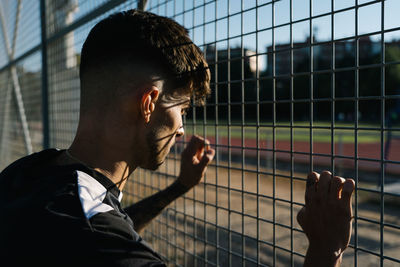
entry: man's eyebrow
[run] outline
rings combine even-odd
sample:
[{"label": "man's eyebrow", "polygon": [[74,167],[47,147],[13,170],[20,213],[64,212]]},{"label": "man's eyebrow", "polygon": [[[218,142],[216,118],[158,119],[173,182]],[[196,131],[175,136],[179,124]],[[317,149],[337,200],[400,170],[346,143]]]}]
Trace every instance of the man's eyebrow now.
[{"label": "man's eyebrow", "polygon": [[186,101],[182,104],[184,108],[188,108],[191,107],[191,101],[189,100],[187,101]]}]

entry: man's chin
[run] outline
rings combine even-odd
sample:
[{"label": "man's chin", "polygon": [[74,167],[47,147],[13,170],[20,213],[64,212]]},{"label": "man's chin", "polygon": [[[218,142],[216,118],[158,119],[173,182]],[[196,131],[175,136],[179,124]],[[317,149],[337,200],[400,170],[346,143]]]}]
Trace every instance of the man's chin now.
[{"label": "man's chin", "polygon": [[149,166],[147,166],[143,168],[149,170],[153,171],[157,170],[164,162],[165,160],[164,161],[148,165]]}]

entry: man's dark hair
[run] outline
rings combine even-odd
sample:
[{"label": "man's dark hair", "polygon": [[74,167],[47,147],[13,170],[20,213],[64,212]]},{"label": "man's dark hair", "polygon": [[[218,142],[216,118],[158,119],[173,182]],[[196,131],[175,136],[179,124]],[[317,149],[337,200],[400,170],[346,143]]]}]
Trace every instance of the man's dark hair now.
[{"label": "man's dark hair", "polygon": [[[135,10],[130,10],[114,14],[96,24],[89,34],[82,48],[80,68],[81,83],[91,72],[96,73],[99,68],[109,71],[111,76],[122,70],[127,71],[133,80],[154,75],[159,77],[165,81],[164,94],[173,94],[178,93],[194,95],[196,103],[203,103],[203,98],[210,93],[209,83],[210,79],[210,73],[202,52],[189,38],[187,30],[176,22],[168,18],[156,15],[152,13]],[[93,96],[97,93],[82,91],[82,98]]]}]

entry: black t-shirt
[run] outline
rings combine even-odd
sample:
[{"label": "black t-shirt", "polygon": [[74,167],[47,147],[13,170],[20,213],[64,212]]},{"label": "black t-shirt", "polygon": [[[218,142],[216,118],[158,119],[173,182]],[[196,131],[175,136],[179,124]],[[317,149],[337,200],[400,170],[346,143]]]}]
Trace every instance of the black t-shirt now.
[{"label": "black t-shirt", "polygon": [[122,194],[111,180],[99,173],[81,164],[65,165],[57,164],[55,159],[60,156],[63,151],[49,149],[28,156],[16,161],[5,169],[0,175],[0,266],[132,266],[165,266],[160,256],[151,249],[134,230],[133,222],[120,206]]}]

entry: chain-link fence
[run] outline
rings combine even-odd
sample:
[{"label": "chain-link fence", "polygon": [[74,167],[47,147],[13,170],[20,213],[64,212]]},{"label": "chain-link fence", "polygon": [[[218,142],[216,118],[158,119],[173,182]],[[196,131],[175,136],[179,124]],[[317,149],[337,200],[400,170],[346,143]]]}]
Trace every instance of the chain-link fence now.
[{"label": "chain-link fence", "polygon": [[101,19],[116,11],[140,7],[152,12],[173,18],[188,29],[193,40],[204,51],[212,73],[212,94],[205,107],[194,107],[184,118],[186,134],[173,148],[165,163],[155,172],[136,169],[126,187],[124,205],[139,200],[165,187],[179,175],[180,153],[191,134],[200,134],[209,139],[217,154],[201,184],[170,205],[143,233],[144,237],[171,265],[194,266],[214,265],[223,266],[278,266],[301,265],[307,246],[306,238],[296,221],[296,214],[304,203],[305,176],[311,170],[329,170],[336,174],[355,179],[354,213],[355,217],[351,244],[344,254],[343,266],[398,266],[400,262],[400,211],[400,20],[400,0],[151,0],[147,1],[103,0],[99,1],[83,0],[3,0],[0,4],[1,31],[0,44],[0,170],[19,157],[49,147],[65,148],[69,146],[77,128],[79,108],[79,75],[80,49],[90,29]]}]

